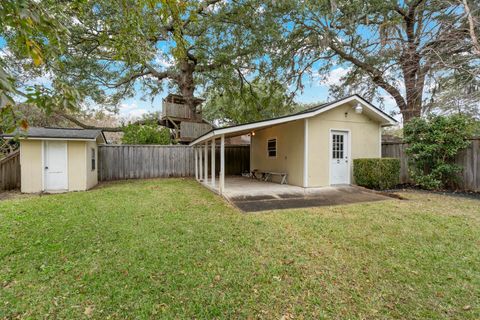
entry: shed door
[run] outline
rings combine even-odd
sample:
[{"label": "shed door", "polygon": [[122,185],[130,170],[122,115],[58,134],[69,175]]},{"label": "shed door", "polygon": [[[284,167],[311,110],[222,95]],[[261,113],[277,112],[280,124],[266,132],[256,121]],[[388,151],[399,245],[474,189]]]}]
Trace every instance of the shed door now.
[{"label": "shed door", "polygon": [[68,190],[67,167],[67,142],[63,141],[45,141],[44,163],[45,181],[44,185],[45,191]]},{"label": "shed door", "polygon": [[349,137],[348,132],[340,131],[331,131],[330,166],[330,184],[350,184],[349,165],[348,152],[349,148],[348,143],[349,145]]}]

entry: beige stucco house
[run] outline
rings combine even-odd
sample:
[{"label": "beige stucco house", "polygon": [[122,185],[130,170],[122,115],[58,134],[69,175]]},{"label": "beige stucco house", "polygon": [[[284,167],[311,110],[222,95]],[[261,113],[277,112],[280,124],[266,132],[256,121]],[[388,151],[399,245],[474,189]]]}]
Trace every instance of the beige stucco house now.
[{"label": "beige stucco house", "polygon": [[215,177],[208,177],[208,165],[215,166],[214,158],[209,164],[203,159],[207,159],[208,145],[213,149],[218,138],[221,146],[220,175],[218,185],[218,189],[221,194],[225,183],[223,171],[225,160],[224,151],[224,140],[228,137],[251,134],[250,169],[274,180],[306,188],[348,184],[353,184],[352,160],[358,158],[381,158],[381,139],[382,127],[394,125],[397,121],[358,95],[353,95],[346,98],[318,106],[292,115],[229,127],[214,129],[193,141],[190,146],[201,146],[196,153],[196,177],[203,182],[207,181],[214,189],[217,185]]},{"label": "beige stucco house", "polygon": [[7,138],[19,137],[20,144],[21,190],[25,193],[52,192],[79,191],[90,189],[98,183],[98,167],[98,144],[107,143],[103,134],[100,130],[93,130],[62,128],[45,128],[31,127],[27,130],[16,132],[10,135],[3,135]]}]

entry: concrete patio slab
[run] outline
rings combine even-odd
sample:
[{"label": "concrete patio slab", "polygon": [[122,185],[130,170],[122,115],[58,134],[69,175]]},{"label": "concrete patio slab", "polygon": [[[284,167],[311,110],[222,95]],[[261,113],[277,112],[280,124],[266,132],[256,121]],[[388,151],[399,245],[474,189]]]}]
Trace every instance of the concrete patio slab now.
[{"label": "concrete patio slab", "polygon": [[294,186],[261,181],[242,177],[226,177],[225,182],[225,189],[223,195],[236,206],[243,211],[248,212],[294,208],[299,208],[338,205],[372,201],[393,200],[391,198],[363,188],[354,186],[337,186],[317,188],[305,188]]}]

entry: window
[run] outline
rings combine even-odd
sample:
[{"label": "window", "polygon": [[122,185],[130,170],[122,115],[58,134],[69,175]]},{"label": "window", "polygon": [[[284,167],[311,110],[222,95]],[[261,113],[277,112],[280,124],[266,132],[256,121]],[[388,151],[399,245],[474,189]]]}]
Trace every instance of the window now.
[{"label": "window", "polygon": [[343,159],[344,157],[344,135],[333,134],[332,137],[332,153],[333,151],[332,158],[335,159]]},{"label": "window", "polygon": [[91,148],[91,169],[93,172],[96,168],[96,152],[95,148]]},{"label": "window", "polygon": [[277,153],[277,140],[275,139],[271,139],[267,140],[267,145],[268,157],[276,157]]}]

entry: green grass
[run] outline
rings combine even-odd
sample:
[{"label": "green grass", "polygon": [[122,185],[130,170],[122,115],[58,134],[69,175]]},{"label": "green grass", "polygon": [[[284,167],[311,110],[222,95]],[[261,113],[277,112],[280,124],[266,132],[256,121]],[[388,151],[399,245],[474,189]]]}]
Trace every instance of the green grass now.
[{"label": "green grass", "polygon": [[192,180],[170,179],[112,183],[92,191],[0,201],[0,318],[187,318],[243,318],[288,319],[292,318],[367,319],[377,318],[420,319],[480,319],[480,216],[479,201],[421,193],[406,193],[407,201],[396,200],[342,206],[243,214]]}]

